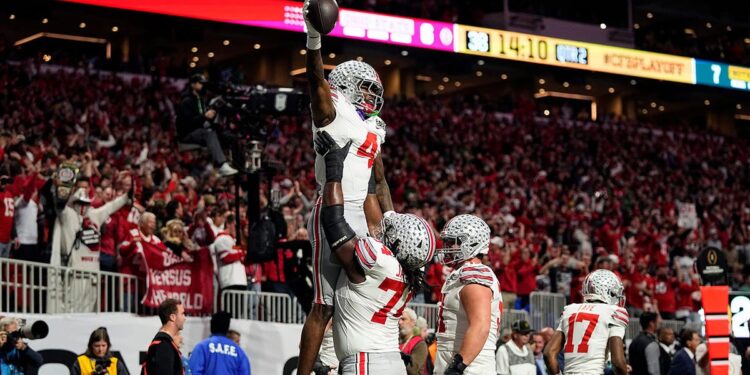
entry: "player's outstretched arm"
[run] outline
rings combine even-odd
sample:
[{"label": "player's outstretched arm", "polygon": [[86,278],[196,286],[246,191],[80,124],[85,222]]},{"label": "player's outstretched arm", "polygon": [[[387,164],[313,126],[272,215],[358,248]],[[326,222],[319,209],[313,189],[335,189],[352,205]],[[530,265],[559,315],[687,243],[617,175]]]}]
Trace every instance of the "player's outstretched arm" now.
[{"label": "player's outstretched arm", "polygon": [[350,281],[354,283],[362,283],[365,279],[364,272],[358,267],[354,259],[355,255],[356,235],[344,218],[344,202],[341,184],[343,172],[343,164],[352,141],[348,142],[344,147],[339,147],[330,135],[324,131],[319,131],[314,140],[316,150],[319,154],[324,156],[326,171],[326,182],[324,186],[321,219],[323,229],[330,247],[343,267]]},{"label": "player's outstretched arm", "polygon": [[556,331],[553,336],[550,340],[545,347],[543,355],[544,355],[544,360],[549,374],[554,375],[560,374],[559,364],[557,360],[558,356],[562,348],[563,343],[565,339],[564,334],[560,331]]},{"label": "player's outstretched arm", "polygon": [[617,375],[628,375],[628,368],[627,362],[625,358],[624,348],[625,346],[622,338],[617,336],[609,337],[608,344],[608,349],[611,354],[611,359],[613,367],[614,373]]},{"label": "player's outstretched arm", "polygon": [[377,155],[373,166],[372,173],[368,188],[368,194],[364,206],[365,214],[368,224],[369,234],[374,235],[380,228],[380,223],[383,217],[383,214],[394,210],[389,187],[385,177],[384,167],[381,155],[383,153]]},{"label": "player's outstretched arm", "polygon": [[306,77],[307,75],[311,101],[312,118],[315,126],[319,128],[328,125],[335,119],[336,115],[331,97],[331,93],[329,85],[325,78],[323,63],[321,52],[321,35],[312,25],[308,20],[309,4],[309,0],[306,0],[303,9],[307,31]]}]

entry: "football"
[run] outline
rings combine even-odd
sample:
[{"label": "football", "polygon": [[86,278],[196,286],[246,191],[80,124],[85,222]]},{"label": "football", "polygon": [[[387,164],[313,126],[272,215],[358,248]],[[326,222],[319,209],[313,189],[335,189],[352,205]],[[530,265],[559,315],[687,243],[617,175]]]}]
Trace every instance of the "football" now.
[{"label": "football", "polygon": [[310,0],[309,7],[308,19],[315,29],[322,34],[327,34],[332,31],[338,18],[338,6],[336,0]]}]

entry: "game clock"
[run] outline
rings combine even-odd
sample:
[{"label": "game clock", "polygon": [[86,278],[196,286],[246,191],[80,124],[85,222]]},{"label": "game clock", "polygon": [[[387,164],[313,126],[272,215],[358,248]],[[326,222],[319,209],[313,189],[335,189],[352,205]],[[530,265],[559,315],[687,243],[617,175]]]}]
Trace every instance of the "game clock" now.
[{"label": "game clock", "polygon": [[588,48],[569,44],[557,43],[554,38],[496,30],[490,32],[473,29],[465,31],[466,38],[465,43],[467,51],[494,57],[548,64],[554,65],[573,64],[588,65]]}]

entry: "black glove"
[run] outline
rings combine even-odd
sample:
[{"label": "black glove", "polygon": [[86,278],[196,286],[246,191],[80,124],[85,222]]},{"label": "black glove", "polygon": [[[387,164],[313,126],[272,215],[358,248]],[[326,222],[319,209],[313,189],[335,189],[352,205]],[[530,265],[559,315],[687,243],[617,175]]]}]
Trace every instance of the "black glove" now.
[{"label": "black glove", "polygon": [[343,174],[343,165],[353,140],[351,140],[343,147],[339,147],[330,134],[325,131],[319,131],[314,138],[315,150],[316,152],[324,157],[326,169],[326,182],[341,182]]},{"label": "black glove", "polygon": [[467,366],[467,365],[463,363],[463,357],[459,354],[454,354],[453,358],[451,363],[445,371],[443,375],[462,375]]},{"label": "black glove", "polygon": [[403,352],[401,352],[401,358],[406,366],[410,366],[412,363],[412,356],[407,354]]},{"label": "black glove", "polygon": [[324,365],[320,364],[322,365],[316,366],[313,369],[314,374],[317,375],[328,375],[331,370],[331,367]]}]

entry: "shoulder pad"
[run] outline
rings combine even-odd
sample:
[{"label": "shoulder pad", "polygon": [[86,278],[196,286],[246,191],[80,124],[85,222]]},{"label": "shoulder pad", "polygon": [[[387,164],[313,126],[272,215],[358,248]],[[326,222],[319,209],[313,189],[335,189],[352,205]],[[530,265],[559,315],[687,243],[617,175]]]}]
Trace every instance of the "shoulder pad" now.
[{"label": "shoulder pad", "polygon": [[462,267],[459,271],[459,279],[462,284],[478,284],[489,287],[492,287],[495,282],[493,271],[488,266],[480,264],[470,264]]}]

